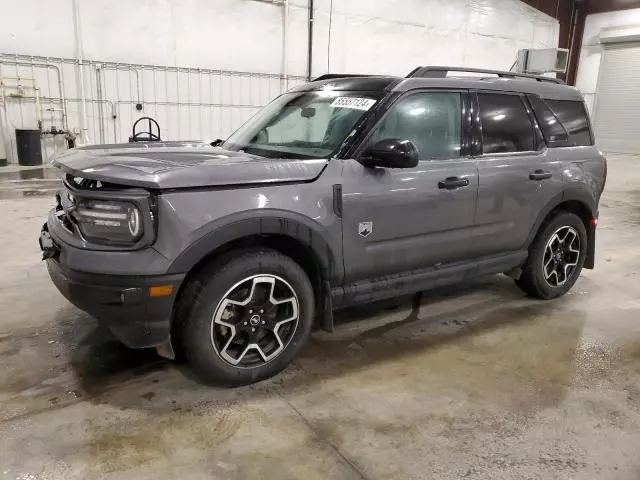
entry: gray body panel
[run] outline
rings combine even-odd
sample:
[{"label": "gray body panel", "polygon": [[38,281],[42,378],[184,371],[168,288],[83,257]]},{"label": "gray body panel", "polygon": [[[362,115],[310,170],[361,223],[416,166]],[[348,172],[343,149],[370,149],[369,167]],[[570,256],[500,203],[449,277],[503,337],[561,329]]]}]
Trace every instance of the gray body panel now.
[{"label": "gray body panel", "polygon": [[[345,160],[343,193],[344,203],[344,243],[346,282],[355,281],[370,277],[373,273],[377,275],[386,275],[470,258],[467,252],[472,233],[477,193],[477,172],[474,159],[451,159],[447,160],[420,161],[418,167],[406,169],[367,168],[354,160]],[[455,190],[445,190],[438,188],[438,182],[452,176],[469,179],[469,186]],[[372,232],[365,237],[358,232],[360,222],[372,222]]]},{"label": "gray body panel", "polygon": [[[157,200],[157,234],[152,247],[130,251],[110,251],[87,244],[76,247],[64,242],[65,231],[57,229],[55,215],[49,217],[53,239],[63,244],[61,259],[71,270],[120,275],[140,275],[185,274],[219,247],[244,237],[281,235],[293,238],[312,251],[336,307],[461,281],[474,276],[505,271],[522,265],[527,256],[527,250],[546,215],[563,201],[576,200],[594,217],[604,184],[603,158],[596,147],[545,148],[538,152],[468,156],[458,159],[420,161],[416,168],[399,169],[367,168],[361,162],[342,153],[337,158],[312,160],[268,159],[194,142],[102,146],[72,151],[55,159],[53,163],[67,173],[121,185],[148,188]],[[413,78],[373,77],[365,79],[338,80],[330,79],[296,87],[297,91],[328,88],[351,90],[384,90],[391,97],[396,93],[427,89],[500,91],[536,94],[548,99],[583,100],[577,89],[552,83],[520,79],[490,78]],[[350,148],[339,152],[358,152],[367,134],[382,114],[374,106]],[[437,183],[449,177],[467,178],[470,185],[454,190],[440,189]],[[552,173],[550,179],[530,180],[529,175],[538,170]],[[360,224],[370,222],[371,232],[363,236]]]},{"label": "gray body panel", "polygon": [[563,200],[575,200],[580,201],[587,205],[595,216],[598,212],[598,204],[605,185],[605,173],[603,170],[603,156],[599,149],[595,146],[584,146],[559,149],[563,151],[559,153],[563,163]]},{"label": "gray body panel", "polygon": [[[197,252],[207,253],[218,247],[224,230],[229,241],[242,235],[263,234],[290,234],[317,246],[317,255],[322,256],[330,266],[333,276],[342,277],[342,222],[333,211],[332,185],[342,182],[342,161],[331,161],[319,179],[314,182],[249,188],[176,191],[159,195],[159,209],[158,236],[154,248],[173,263],[171,272],[180,273],[187,270],[203,257],[194,252],[190,258],[185,253],[192,247],[202,242]],[[264,224],[270,219],[282,220],[275,231]],[[247,229],[245,221],[256,218],[259,222],[255,230]],[[300,231],[300,226],[307,227],[305,234]],[[317,238],[310,238],[311,231]]]},{"label": "gray body panel", "polygon": [[[545,149],[544,151],[518,154],[503,154],[485,155],[477,159],[479,177],[478,200],[476,211],[472,247],[473,255],[487,255],[516,250],[524,247],[532,227],[538,215],[553,198],[562,193],[563,183],[563,164],[556,149]],[[536,171],[548,172],[553,176],[544,180],[532,180],[528,176]]]},{"label": "gray body panel", "polygon": [[165,146],[167,144],[155,145],[149,142],[132,147],[129,143],[125,146],[114,145],[99,149],[95,148],[71,150],[53,159],[52,163],[67,173],[78,176],[130,186],[135,186],[152,189],[165,189],[293,182],[311,181],[318,176],[327,163],[327,159],[309,160],[286,160],[270,159],[195,143]]}]

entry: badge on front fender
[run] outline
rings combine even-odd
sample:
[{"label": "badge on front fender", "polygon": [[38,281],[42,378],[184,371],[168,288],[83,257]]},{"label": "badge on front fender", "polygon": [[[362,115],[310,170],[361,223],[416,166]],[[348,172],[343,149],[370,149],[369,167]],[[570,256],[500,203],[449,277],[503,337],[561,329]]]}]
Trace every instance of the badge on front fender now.
[{"label": "badge on front fender", "polygon": [[363,237],[367,237],[368,236],[372,233],[373,229],[373,224],[370,220],[369,222],[360,222],[358,228],[358,234]]}]

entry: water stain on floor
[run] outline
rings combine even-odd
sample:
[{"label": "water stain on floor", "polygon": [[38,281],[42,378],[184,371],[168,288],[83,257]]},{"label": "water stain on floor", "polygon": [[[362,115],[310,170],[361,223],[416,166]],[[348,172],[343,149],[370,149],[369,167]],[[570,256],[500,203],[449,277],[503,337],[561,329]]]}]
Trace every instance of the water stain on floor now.
[{"label": "water stain on floor", "polygon": [[62,188],[61,172],[57,169],[49,167],[27,169],[10,172],[3,172],[0,168],[0,199],[14,199],[19,198],[45,196],[49,195],[53,197],[56,191]]}]

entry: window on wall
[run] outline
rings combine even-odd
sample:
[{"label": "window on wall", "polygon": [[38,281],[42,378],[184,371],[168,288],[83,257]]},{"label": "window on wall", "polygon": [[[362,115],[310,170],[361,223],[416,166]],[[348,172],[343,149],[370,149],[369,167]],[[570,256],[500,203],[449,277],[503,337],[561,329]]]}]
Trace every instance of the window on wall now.
[{"label": "window on wall", "polygon": [[372,143],[385,139],[410,140],[417,148],[421,159],[431,159],[456,158],[460,156],[461,144],[462,101],[460,93],[448,92],[422,92],[410,95],[400,100],[390,110],[376,129],[373,136]]},{"label": "window on wall", "polygon": [[549,106],[569,133],[571,146],[585,146],[593,144],[587,113],[583,102],[577,101],[554,100],[544,99],[545,103]]},{"label": "window on wall", "polygon": [[531,151],[535,150],[535,138],[534,129],[524,104],[520,96],[516,95],[485,93],[479,93],[478,96],[482,128],[483,154]]}]

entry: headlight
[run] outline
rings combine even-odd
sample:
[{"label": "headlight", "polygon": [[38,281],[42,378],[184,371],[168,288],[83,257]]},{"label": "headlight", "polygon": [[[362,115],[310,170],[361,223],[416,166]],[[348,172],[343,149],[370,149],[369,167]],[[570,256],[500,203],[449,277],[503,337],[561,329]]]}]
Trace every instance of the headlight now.
[{"label": "headlight", "polygon": [[90,200],[81,200],[74,212],[74,217],[83,236],[88,240],[94,240],[100,243],[133,243],[140,239],[143,233],[143,224],[141,211],[133,203],[125,202]]}]

